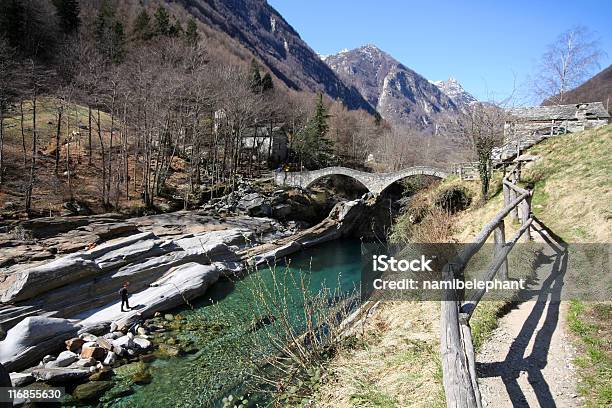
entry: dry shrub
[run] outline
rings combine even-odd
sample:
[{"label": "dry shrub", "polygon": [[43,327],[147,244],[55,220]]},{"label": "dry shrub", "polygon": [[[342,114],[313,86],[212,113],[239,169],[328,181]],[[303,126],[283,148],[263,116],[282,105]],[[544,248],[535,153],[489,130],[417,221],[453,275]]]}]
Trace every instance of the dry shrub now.
[{"label": "dry shrub", "polygon": [[453,218],[450,212],[434,207],[429,209],[425,217],[418,224],[414,224],[410,232],[410,241],[417,243],[445,243],[451,241],[453,224]]},{"label": "dry shrub", "polygon": [[439,191],[437,191],[433,200],[436,207],[453,214],[459,211],[467,209],[471,203],[472,199],[472,193],[466,187],[459,185],[453,185],[443,188]]}]

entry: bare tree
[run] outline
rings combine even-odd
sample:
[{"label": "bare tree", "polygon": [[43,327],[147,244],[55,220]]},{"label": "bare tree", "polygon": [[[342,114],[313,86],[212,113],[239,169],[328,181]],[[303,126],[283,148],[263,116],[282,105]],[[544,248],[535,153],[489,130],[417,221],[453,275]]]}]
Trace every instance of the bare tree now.
[{"label": "bare tree", "polygon": [[481,184],[482,199],[486,201],[488,197],[492,171],[491,155],[493,148],[502,144],[503,140],[503,129],[506,117],[506,111],[498,104],[492,103],[483,102],[472,104],[464,110],[455,115],[449,115],[444,121],[440,120],[439,133],[444,134],[450,137],[462,137],[467,141],[471,148],[472,153],[478,164],[478,168]]},{"label": "bare tree", "polygon": [[532,81],[533,93],[541,100],[548,100],[556,104],[564,104],[566,92],[578,86],[591,76],[594,70],[599,68],[599,60],[604,54],[594,33],[585,27],[578,26],[561,33],[554,42],[548,45],[547,50],[542,56],[537,67],[537,72]]}]

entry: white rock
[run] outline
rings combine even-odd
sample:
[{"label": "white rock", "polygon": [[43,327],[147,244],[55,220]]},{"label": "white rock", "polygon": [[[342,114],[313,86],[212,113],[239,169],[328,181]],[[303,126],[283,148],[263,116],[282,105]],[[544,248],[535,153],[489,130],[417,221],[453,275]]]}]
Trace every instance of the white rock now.
[{"label": "white rock", "polygon": [[135,337],[134,339],[134,343],[140,348],[144,350],[145,349],[149,349],[147,348],[151,347],[151,342],[148,340],[141,337]]},{"label": "white rock", "polygon": [[83,333],[78,336],[86,342],[94,342],[97,340],[97,336],[94,335],[89,333]]},{"label": "white rock", "polygon": [[88,341],[82,345],[81,349],[89,348],[91,347],[95,347],[97,346],[97,342],[95,341]]},{"label": "white rock", "polygon": [[42,362],[44,364],[48,363],[55,360],[56,358],[56,357],[51,355],[47,355],[43,357]]},{"label": "white rock", "polygon": [[79,359],[77,354],[68,350],[64,350],[66,351],[61,352],[54,361],[51,361],[44,366],[47,368],[51,368],[66,367],[75,362]]},{"label": "white rock", "polygon": [[117,359],[117,357],[115,353],[111,351],[109,352],[108,352],[103,362],[104,365],[112,365]]},{"label": "white rock", "polygon": [[112,341],[113,346],[116,347],[120,347],[125,349],[129,349],[133,347],[134,347],[134,343],[133,338],[131,338],[127,335],[126,335]]},{"label": "white rock", "polygon": [[29,373],[23,373],[11,372],[9,375],[11,380],[12,386],[15,387],[22,387],[27,385],[35,381],[35,378]]},{"label": "white rock", "polygon": [[70,320],[37,316],[31,316],[24,319],[8,331],[6,339],[0,343],[0,361],[8,371],[17,371],[34,365],[44,357],[50,349],[65,347],[64,341],[75,336],[78,330],[78,326]]},{"label": "white rock", "polygon": [[92,261],[77,253],[53,260],[34,267],[24,269],[13,274],[8,284],[4,285],[0,288],[0,302],[12,302],[29,299],[53,289],[58,288],[67,284],[101,272],[100,268]]},{"label": "white rock", "polygon": [[113,331],[114,333],[117,329],[118,328],[117,323],[113,322],[111,322],[110,327],[110,329],[109,329],[111,333],[108,334],[112,334]]},{"label": "white rock", "polygon": [[79,359],[76,363],[76,366],[79,367],[90,367],[96,365],[96,361],[94,358],[90,357],[90,358],[83,359]]}]

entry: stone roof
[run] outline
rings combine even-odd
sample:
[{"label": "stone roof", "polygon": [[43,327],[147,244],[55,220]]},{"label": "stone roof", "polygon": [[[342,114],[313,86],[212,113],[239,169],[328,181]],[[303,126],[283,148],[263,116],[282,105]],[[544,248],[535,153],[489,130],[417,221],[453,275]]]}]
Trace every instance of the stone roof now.
[{"label": "stone roof", "polygon": [[586,117],[594,119],[599,118],[610,118],[609,114],[605,108],[602,102],[593,102],[589,103],[560,105],[544,106],[529,107],[513,108],[508,111],[510,115],[517,119],[525,121],[546,120],[568,120],[577,119],[576,114],[580,106],[586,109]]}]

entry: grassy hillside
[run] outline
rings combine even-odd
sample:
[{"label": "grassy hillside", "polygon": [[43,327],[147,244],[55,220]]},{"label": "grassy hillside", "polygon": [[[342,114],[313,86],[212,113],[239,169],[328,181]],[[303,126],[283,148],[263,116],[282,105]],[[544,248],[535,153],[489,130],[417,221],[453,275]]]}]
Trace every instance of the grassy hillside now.
[{"label": "grassy hillside", "polygon": [[[439,310],[435,302],[394,302],[384,304],[353,343],[333,359],[317,395],[318,405],[326,407],[350,407],[445,406],[438,349]],[[536,185],[533,201],[534,212],[550,228],[568,242],[610,242],[612,205],[611,195],[612,173],[609,150],[612,140],[612,125],[603,128],[547,140],[530,150],[530,154],[539,155],[540,159],[526,168],[523,174],[523,182]],[[494,178],[491,197],[483,206],[478,196],[480,189],[477,182],[464,182],[452,177],[417,194],[394,228],[393,240],[448,242],[471,242],[480,229],[503,207],[503,195],[501,191],[501,174],[497,173]],[[590,407],[610,406],[612,402],[612,348],[610,338],[612,308],[609,304],[570,302],[567,324],[575,336],[575,344],[580,353],[575,363],[580,369],[580,382],[578,388]],[[482,302],[471,321],[475,344],[477,349],[487,340],[507,303],[500,301]],[[452,215],[435,208],[435,204],[446,191],[461,189],[471,200],[469,207]],[[518,228],[520,224],[506,222],[507,237]],[[526,262],[523,258],[514,263],[510,258],[510,276],[517,272],[514,264]],[[528,256],[530,251],[521,251],[523,256]]]},{"label": "grassy hillside", "polygon": [[[601,128],[546,140],[529,150],[529,154],[538,155],[539,159],[526,167],[522,175],[522,183],[534,185],[533,211],[551,230],[569,243],[612,243],[612,166],[610,154],[612,143],[612,124]],[[575,336],[575,345],[580,353],[574,362],[579,368],[580,377],[578,389],[586,399],[586,406],[599,407],[612,405],[612,305],[608,303],[587,302],[575,300],[570,302],[566,324]],[[456,216],[454,235],[459,241],[466,242],[502,207],[503,199],[499,186],[501,175],[497,175],[496,194],[483,206],[476,206]],[[487,335],[496,325],[496,313],[490,301],[475,315],[474,330],[477,336],[486,339]],[[517,229],[518,223],[510,224],[506,222],[506,229],[512,231]]]}]

